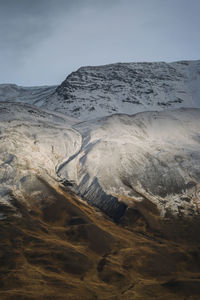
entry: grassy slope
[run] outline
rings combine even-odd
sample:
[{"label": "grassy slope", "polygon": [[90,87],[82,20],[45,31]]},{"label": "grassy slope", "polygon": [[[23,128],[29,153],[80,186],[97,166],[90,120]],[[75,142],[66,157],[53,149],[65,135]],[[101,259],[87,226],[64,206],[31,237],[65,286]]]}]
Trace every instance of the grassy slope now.
[{"label": "grassy slope", "polygon": [[[161,238],[148,231],[144,221],[138,216],[134,221],[133,230],[129,230],[126,226],[117,225],[93,208],[78,200],[76,196],[69,192],[53,188],[44,183],[50,195],[41,203],[28,198],[29,206],[20,202],[15,197],[12,202],[22,214],[22,218],[14,217],[11,213],[9,218],[0,222],[0,300],[43,300],[58,299],[88,300],[121,299],[126,300],[163,299],[199,299],[200,291],[200,246],[194,244],[178,243]],[[1,210],[6,208],[1,206]]]}]

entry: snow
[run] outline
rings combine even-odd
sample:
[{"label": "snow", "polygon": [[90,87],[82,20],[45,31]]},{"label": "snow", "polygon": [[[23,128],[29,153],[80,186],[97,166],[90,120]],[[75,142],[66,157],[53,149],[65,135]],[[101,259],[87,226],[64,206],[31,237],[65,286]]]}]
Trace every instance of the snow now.
[{"label": "snow", "polygon": [[55,92],[57,86],[51,86],[31,87],[24,87],[18,86],[14,84],[0,84],[0,101],[5,102],[3,101],[9,102],[7,101],[16,102],[20,102],[39,106],[39,107],[43,104],[43,100],[47,98]]},{"label": "snow", "polygon": [[21,193],[22,198],[23,191],[29,195],[33,192],[40,191],[40,186],[37,179],[38,176],[44,178],[48,182],[51,180],[57,181],[59,180],[56,174],[57,165],[64,159],[71,156],[78,149],[82,139],[80,134],[72,128],[72,124],[74,124],[74,120],[63,115],[62,118],[59,114],[40,110],[29,105],[7,102],[9,103],[1,102],[0,107],[0,186],[1,202],[9,203],[9,194],[14,193]]},{"label": "snow", "polygon": [[[199,135],[200,127],[200,109],[179,109],[179,110],[159,112],[146,112],[137,114],[132,116],[124,115],[114,115],[94,121],[82,123],[73,126],[82,134],[83,140],[82,146],[80,150],[68,163],[63,165],[59,170],[59,175],[64,179],[75,182],[74,190],[84,197],[91,203],[106,211],[104,207],[104,199],[110,196],[110,202],[113,197],[120,199],[128,205],[136,207],[142,211],[141,204],[147,199],[156,206],[162,217],[169,211],[178,216],[181,209],[185,215],[189,215],[192,211],[198,214],[196,207],[200,208],[200,198],[197,196],[200,191],[199,179],[200,161],[199,145],[200,141]],[[190,200],[190,204],[184,203],[181,199],[187,195]]]}]

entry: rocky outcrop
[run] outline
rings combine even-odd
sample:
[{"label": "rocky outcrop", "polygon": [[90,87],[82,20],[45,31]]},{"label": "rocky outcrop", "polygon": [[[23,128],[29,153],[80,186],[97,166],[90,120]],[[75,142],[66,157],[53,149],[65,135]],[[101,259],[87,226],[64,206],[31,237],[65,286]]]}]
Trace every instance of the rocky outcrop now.
[{"label": "rocky outcrop", "polygon": [[149,63],[120,63],[102,66],[92,67],[82,67],[75,72],[71,73],[61,85],[57,87],[55,94],[49,97],[43,106],[55,110],[86,120],[118,113],[133,114],[137,112],[153,110],[162,110],[171,108],[190,107],[200,107],[199,93],[200,93],[200,61],[180,61],[182,62],[168,63],[161,62]]}]

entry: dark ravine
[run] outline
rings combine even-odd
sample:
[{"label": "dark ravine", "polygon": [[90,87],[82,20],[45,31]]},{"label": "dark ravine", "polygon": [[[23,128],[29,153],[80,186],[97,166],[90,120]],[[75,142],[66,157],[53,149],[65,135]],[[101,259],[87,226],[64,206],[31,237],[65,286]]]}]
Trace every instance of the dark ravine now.
[{"label": "dark ravine", "polygon": [[[71,190],[77,195],[78,195],[83,199],[89,204],[99,209],[112,219],[113,219],[114,222],[119,223],[121,218],[125,213],[127,206],[125,203],[119,201],[118,198],[111,195],[106,194],[98,183],[98,179],[96,177],[91,184],[87,190],[79,188],[76,184],[68,181],[66,182],[65,180],[64,185],[66,186]],[[85,184],[83,183],[82,182],[81,186]]]}]

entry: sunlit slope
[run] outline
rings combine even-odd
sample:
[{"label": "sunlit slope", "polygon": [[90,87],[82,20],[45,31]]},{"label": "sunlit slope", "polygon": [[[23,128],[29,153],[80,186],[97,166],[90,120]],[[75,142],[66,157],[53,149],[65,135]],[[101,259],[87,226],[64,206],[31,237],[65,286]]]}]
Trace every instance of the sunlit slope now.
[{"label": "sunlit slope", "polygon": [[124,203],[128,206],[139,210],[153,228],[159,227],[157,216],[168,220],[169,216],[194,218],[199,216],[199,197],[200,143],[199,135],[200,129],[200,109],[181,109],[172,111],[156,112],[145,112],[131,116],[125,115],[115,115],[89,122],[84,122],[73,126],[82,134],[83,139],[82,146],[76,154],[62,163],[58,169],[58,174],[63,178],[72,182],[75,191],[79,193],[89,201],[110,215],[117,218],[124,213],[124,208],[120,204]]}]

